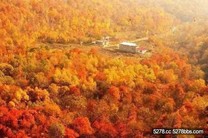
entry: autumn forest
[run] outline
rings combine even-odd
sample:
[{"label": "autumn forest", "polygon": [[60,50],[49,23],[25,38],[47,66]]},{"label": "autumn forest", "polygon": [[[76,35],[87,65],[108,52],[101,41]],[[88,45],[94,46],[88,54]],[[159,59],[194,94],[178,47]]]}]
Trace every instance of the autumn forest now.
[{"label": "autumn forest", "polygon": [[[208,130],[208,17],[208,0],[0,0],[0,138],[122,138],[172,138],[173,135],[153,135],[152,130],[156,128],[176,128],[203,129],[205,134]],[[90,44],[95,41],[100,39],[104,36],[110,36],[111,43],[119,43],[123,41],[129,41],[147,36],[148,40],[146,43],[147,47],[151,45],[149,56],[126,53],[104,49],[100,46]],[[174,135],[179,138],[202,138],[202,135]]]}]

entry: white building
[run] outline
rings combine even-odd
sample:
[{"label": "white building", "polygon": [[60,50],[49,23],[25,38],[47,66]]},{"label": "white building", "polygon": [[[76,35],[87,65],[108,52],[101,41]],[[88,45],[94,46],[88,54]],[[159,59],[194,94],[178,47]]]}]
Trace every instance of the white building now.
[{"label": "white building", "polygon": [[138,45],[135,43],[125,42],[123,42],[119,44],[119,50],[122,51],[126,52],[137,53]]}]

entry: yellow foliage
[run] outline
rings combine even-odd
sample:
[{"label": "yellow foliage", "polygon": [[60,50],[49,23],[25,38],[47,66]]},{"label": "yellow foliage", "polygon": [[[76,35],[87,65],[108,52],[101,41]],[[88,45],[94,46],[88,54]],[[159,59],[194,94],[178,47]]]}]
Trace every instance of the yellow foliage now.
[{"label": "yellow foliage", "polygon": [[12,101],[11,100],[8,104],[8,106],[12,108],[15,107],[15,103]]},{"label": "yellow foliage", "polygon": [[56,104],[52,102],[46,102],[44,105],[44,110],[47,114],[52,115],[58,115],[62,112],[61,111],[60,107]]}]

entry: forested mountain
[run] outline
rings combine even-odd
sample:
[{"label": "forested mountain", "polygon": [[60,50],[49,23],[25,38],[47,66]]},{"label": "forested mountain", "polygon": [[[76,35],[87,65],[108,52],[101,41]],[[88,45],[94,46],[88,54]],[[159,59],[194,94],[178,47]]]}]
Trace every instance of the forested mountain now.
[{"label": "forested mountain", "polygon": [[[208,50],[207,11],[206,7],[208,2],[204,0],[124,0],[0,0],[0,137],[17,138],[38,137],[63,138],[89,137],[108,138],[138,138],[161,137],[152,133],[152,128],[195,128],[208,130],[207,122],[208,108],[208,87],[206,83],[208,74],[207,69]],[[154,45],[151,57],[143,58],[124,56],[114,56],[102,53],[100,48],[85,49],[89,45],[83,45],[78,48],[52,49],[51,44],[58,43],[70,46],[82,42],[87,43],[107,35],[122,40],[122,35],[128,36],[129,32],[141,37],[148,35],[150,43]],[[178,135],[178,137],[196,137],[193,135]]]},{"label": "forested mountain", "polygon": [[58,43],[75,42],[83,41],[85,42],[93,39],[98,38],[104,35],[110,35],[114,36],[118,32],[137,30],[141,35],[146,33],[147,30],[154,32],[163,32],[170,28],[174,24],[175,20],[171,15],[167,13],[163,10],[159,8],[145,7],[138,4],[134,1],[125,2],[127,1],[106,0],[98,1],[87,1],[83,0],[75,1],[71,0],[67,2],[60,0],[34,0],[16,1],[10,0],[12,1],[5,1],[1,2],[1,17],[2,27],[4,31],[0,34],[8,33],[9,37],[5,42],[10,43],[18,43],[17,36],[21,36],[30,37],[30,40],[37,40],[45,42],[60,42]]},{"label": "forested mountain", "polygon": [[198,19],[203,19],[203,20],[208,18],[208,8],[207,10],[208,1],[206,0],[144,0],[139,0],[140,4],[148,6],[158,7],[162,8],[168,13],[174,16],[178,19],[185,22],[190,21],[194,21]]}]

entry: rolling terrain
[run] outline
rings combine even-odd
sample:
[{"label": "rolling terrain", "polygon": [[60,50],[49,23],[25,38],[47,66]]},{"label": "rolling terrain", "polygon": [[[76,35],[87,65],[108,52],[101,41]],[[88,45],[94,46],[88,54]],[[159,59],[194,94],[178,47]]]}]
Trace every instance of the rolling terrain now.
[{"label": "rolling terrain", "polygon": [[[0,7],[0,133],[0,137],[5,138],[80,138],[147,138],[172,137],[172,135],[153,135],[152,128],[171,128],[202,129],[204,134],[194,135],[174,135],[179,138],[201,137],[208,131],[207,121],[208,111],[208,88],[207,83],[208,77],[208,60],[207,4],[206,0],[156,0],[74,0],[0,0]],[[142,55],[119,51],[117,45],[124,41],[134,42],[141,46],[145,43],[148,47],[153,47],[149,53]],[[91,43],[105,36],[111,36],[109,48]]]}]

